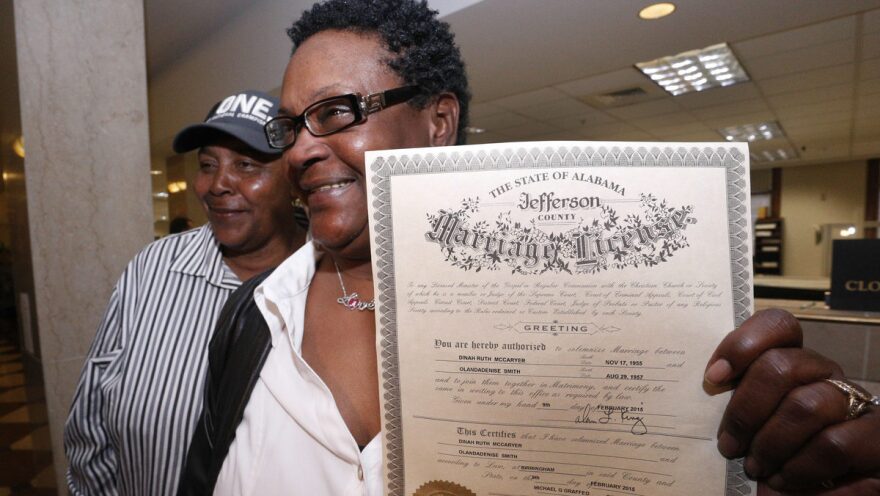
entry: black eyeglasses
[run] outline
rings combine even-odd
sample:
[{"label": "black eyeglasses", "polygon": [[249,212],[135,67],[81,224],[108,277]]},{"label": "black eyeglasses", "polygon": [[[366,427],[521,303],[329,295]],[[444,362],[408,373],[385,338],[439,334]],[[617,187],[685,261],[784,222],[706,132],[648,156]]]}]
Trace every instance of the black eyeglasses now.
[{"label": "black eyeglasses", "polygon": [[293,145],[303,124],[311,135],[318,137],[330,135],[365,121],[368,115],[411,99],[419,93],[419,86],[405,86],[365,96],[355,93],[332,97],[311,104],[298,116],[279,116],[272,119],[263,126],[270,148],[283,149]]}]

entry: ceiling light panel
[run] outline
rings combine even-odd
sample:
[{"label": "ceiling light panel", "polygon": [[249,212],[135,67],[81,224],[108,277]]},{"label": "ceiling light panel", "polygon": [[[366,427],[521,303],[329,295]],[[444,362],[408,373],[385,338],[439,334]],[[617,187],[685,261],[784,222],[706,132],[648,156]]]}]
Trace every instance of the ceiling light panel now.
[{"label": "ceiling light panel", "polygon": [[677,55],[664,57],[647,62],[637,63],[636,67],[652,80],[666,91],[674,96],[717,87],[729,86],[750,79],[735,56],[726,43],[722,43],[697,50],[688,51]]},{"label": "ceiling light panel", "polygon": [[716,131],[728,141],[749,142],[768,140],[784,137],[785,135],[777,121],[765,122],[726,127]]},{"label": "ceiling light panel", "polygon": [[755,163],[785,161],[800,158],[797,152],[793,147],[787,146],[758,150],[755,150],[750,153],[751,161]]}]

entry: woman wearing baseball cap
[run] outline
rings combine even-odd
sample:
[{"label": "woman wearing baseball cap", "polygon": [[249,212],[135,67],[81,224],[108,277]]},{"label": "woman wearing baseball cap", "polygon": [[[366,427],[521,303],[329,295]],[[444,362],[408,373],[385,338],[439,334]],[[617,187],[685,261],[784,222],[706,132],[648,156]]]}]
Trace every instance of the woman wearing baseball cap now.
[{"label": "woman wearing baseball cap", "polygon": [[286,167],[279,151],[268,147],[262,126],[277,113],[278,99],[258,91],[244,91],[231,95],[214,105],[203,122],[186,127],[176,135],[173,146],[176,153],[198,150],[199,170],[192,185],[209,219],[207,225],[152,242],[133,259],[119,279],[84,366],[65,430],[65,450],[69,460],[68,484],[72,494],[102,494],[155,495],[173,494],[192,433],[201,410],[207,346],[220,310],[229,295],[245,281],[276,266],[304,243],[307,230],[298,224]]}]

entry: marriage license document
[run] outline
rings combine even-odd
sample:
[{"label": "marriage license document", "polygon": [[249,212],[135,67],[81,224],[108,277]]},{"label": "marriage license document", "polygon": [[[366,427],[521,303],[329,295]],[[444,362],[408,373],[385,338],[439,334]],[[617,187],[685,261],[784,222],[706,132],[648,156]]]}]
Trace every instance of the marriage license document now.
[{"label": "marriage license document", "polygon": [[372,152],[366,154],[382,407],[385,491],[389,495],[498,496],[547,495],[614,496],[746,495],[756,493],[738,462],[725,460],[716,450],[716,432],[729,393],[711,395],[703,387],[704,368],[717,343],[752,312],[748,151],[743,143],[534,142]]}]

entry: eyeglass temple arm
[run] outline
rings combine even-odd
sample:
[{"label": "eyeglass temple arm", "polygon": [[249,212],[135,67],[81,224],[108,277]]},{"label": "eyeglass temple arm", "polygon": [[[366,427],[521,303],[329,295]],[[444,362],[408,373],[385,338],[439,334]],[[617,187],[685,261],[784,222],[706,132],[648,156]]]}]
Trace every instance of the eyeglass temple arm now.
[{"label": "eyeglass temple arm", "polygon": [[374,113],[380,110],[409,100],[419,92],[419,86],[406,86],[389,90],[384,92],[372,94],[365,97],[365,106],[364,110],[366,114]]}]

